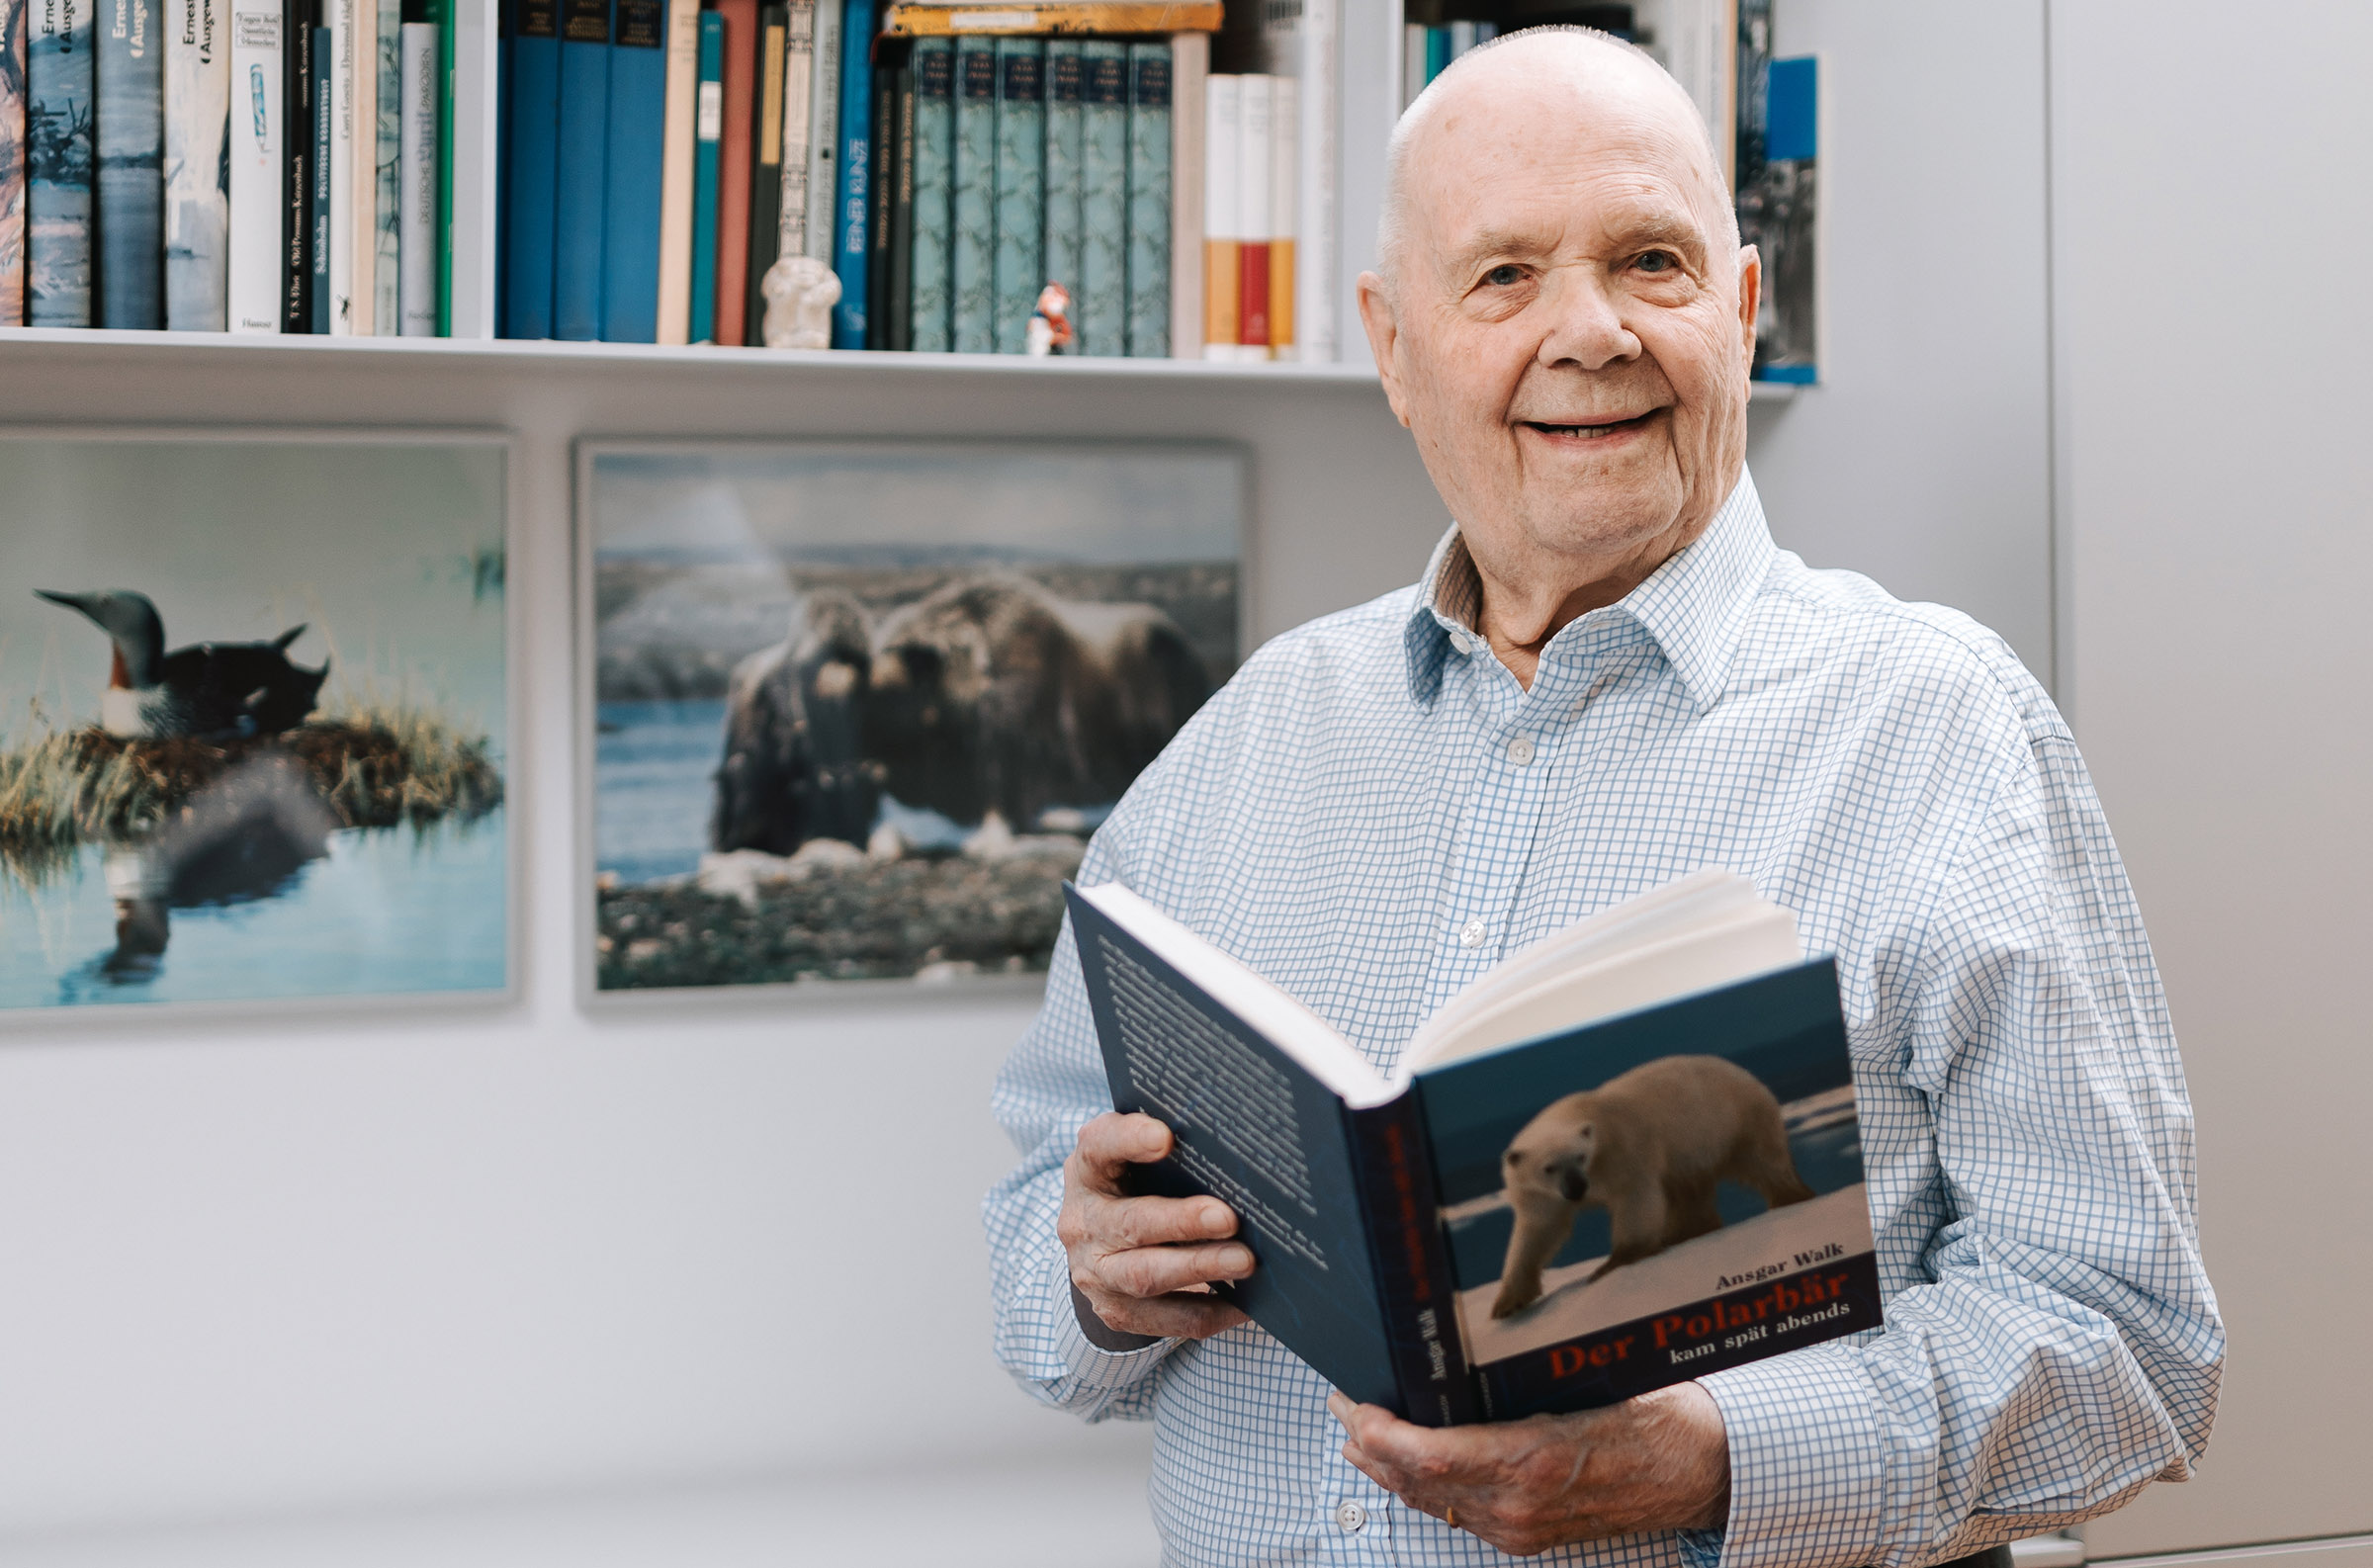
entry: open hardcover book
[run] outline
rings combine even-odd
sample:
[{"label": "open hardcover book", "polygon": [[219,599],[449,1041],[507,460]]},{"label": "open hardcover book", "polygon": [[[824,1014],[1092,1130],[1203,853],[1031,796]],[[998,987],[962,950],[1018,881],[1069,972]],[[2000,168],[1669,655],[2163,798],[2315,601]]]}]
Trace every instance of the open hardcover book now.
[{"label": "open hardcover book", "polygon": [[1388,1078],[1306,1006],[1117,883],[1066,891],[1115,1107],[1160,1118],[1175,1133],[1174,1155],[1140,1170],[1140,1191],[1215,1195],[1233,1206],[1259,1265],[1248,1279],[1216,1287],[1347,1394],[1433,1426],[1585,1408],[1882,1324],[1852,1084],[1833,960],[1802,958],[1793,916],[1735,875],[1706,870],[1640,896],[1506,958],[1419,1028]]}]

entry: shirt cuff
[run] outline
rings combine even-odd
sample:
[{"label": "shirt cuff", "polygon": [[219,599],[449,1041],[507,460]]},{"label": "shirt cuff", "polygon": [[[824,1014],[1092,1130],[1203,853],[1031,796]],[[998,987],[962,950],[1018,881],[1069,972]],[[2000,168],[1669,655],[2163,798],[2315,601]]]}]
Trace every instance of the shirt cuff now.
[{"label": "shirt cuff", "polygon": [[1853,1345],[1811,1348],[1709,1375],[1700,1380],[1722,1412],[1730,1457],[1730,1508],[1723,1531],[1686,1531],[1680,1544],[1694,1568],[1856,1568],[1880,1560],[1885,1542],[1886,1439],[1880,1425],[1878,1394]]},{"label": "shirt cuff", "polygon": [[1059,1297],[1071,1305],[1063,1314],[1069,1321],[1069,1332],[1060,1336],[1059,1351],[1066,1365],[1067,1379],[1080,1392],[1103,1392],[1121,1389],[1144,1378],[1181,1341],[1174,1339],[1144,1337],[1102,1327],[1112,1344],[1126,1344],[1126,1349],[1108,1349],[1090,1340],[1085,1318],[1092,1310],[1072,1282],[1067,1259],[1057,1256],[1060,1272]]}]

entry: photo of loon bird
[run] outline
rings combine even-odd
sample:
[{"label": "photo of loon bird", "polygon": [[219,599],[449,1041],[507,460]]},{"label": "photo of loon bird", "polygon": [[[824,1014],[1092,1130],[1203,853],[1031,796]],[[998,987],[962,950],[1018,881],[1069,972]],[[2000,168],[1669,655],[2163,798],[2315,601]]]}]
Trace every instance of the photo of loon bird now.
[{"label": "photo of loon bird", "polygon": [[290,661],[287,651],[308,629],[300,623],[269,642],[197,644],[166,653],[162,618],[147,595],[123,589],[75,593],[37,589],[37,596],[80,612],[110,636],[115,656],[101,710],[101,724],[109,734],[126,739],[279,735],[311,715],[329,663],[308,669]]}]

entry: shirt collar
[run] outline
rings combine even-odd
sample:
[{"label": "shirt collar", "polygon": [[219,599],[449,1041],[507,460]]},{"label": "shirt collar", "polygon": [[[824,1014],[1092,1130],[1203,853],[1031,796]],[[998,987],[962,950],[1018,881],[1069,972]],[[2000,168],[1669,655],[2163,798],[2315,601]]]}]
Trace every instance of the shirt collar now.
[{"label": "shirt collar", "polygon": [[[1622,601],[1597,615],[1626,614],[1655,640],[1700,714],[1712,709],[1724,688],[1727,669],[1755,594],[1776,552],[1752,478],[1742,466],[1739,479],[1702,536],[1671,558]],[[1439,542],[1421,579],[1403,639],[1412,697],[1429,704],[1439,689],[1442,670],[1454,639],[1470,638],[1480,606],[1481,582],[1458,526],[1453,524]],[[1552,658],[1567,635],[1595,617],[1585,616],[1561,631],[1544,652],[1544,660]]]}]

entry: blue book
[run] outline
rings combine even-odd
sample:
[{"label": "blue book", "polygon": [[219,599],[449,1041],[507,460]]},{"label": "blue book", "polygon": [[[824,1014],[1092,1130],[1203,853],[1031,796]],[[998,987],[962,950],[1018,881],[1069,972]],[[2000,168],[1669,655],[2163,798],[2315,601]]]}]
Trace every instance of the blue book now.
[{"label": "blue book", "polygon": [[1082,44],[1077,39],[1054,39],[1047,42],[1045,75],[1044,216],[1043,270],[1047,280],[1062,285],[1073,298],[1075,320],[1080,279],[1081,252],[1084,69]]},{"label": "blue book", "polygon": [[506,237],[503,273],[505,335],[522,339],[554,337],[554,245],[561,105],[561,0],[511,0],[510,88],[506,117],[508,155],[503,210]]},{"label": "blue book", "polygon": [[605,179],[609,114],[610,0],[561,0],[560,109],[556,160],[551,336],[585,342],[601,337]]},{"label": "blue book", "polygon": [[98,268],[97,326],[159,330],[163,325],[162,266],[164,242],[163,168],[163,41],[153,0],[109,0],[98,29],[96,59],[96,178]]},{"label": "blue book", "polygon": [[329,282],[332,154],[334,110],[330,62],[333,58],[333,30],[326,25],[311,29],[311,57],[315,64],[310,112],[312,121],[312,156],[309,164],[306,218],[309,232],[308,260],[311,274],[308,303],[310,332],[324,336],[332,332],[332,292]]},{"label": "blue book", "polygon": [[960,36],[955,46],[950,263],[951,346],[955,352],[986,353],[994,350],[994,292],[997,79],[995,41],[984,36]]},{"label": "blue book", "polygon": [[1127,350],[1128,45],[1115,40],[1089,40],[1083,46],[1083,121],[1081,162],[1081,246],[1079,282],[1073,286],[1074,352],[1081,355],[1121,356]]},{"label": "blue book", "polygon": [[608,342],[651,342],[657,341],[661,185],[664,162],[665,79],[665,0],[616,0],[610,57],[600,338]]},{"label": "blue book", "polygon": [[707,9],[699,17],[696,92],[694,110],[694,163],[691,269],[688,342],[714,342],[718,245],[718,195],[722,127],[723,72],[726,23],[722,13]]},{"label": "blue book", "polygon": [[[1246,1278],[1213,1287],[1348,1395],[1431,1428],[1594,1407],[1883,1324],[1851,1064],[1833,957],[1770,967],[1772,946],[1696,927],[1698,967],[1662,998],[1608,1014],[1605,988],[1532,997],[1511,1040],[1506,1010],[1522,965],[1485,972],[1473,985],[1498,990],[1502,1010],[1447,1007],[1410,1041],[1401,1073],[1387,1080],[1337,1030],[1294,1007],[1289,995],[1118,886],[1066,888],[1085,987],[1115,1108],[1164,1120],[1177,1142],[1173,1158],[1140,1168],[1141,1190],[1161,1196],[1223,1195],[1260,1265]],[[1653,946],[1632,927],[1590,922],[1623,962]]]},{"label": "blue book", "polygon": [[27,319],[34,326],[87,326],[92,324],[93,210],[95,151],[93,28],[89,12],[63,0],[37,6],[30,28],[26,96],[28,156]]},{"label": "blue book", "polygon": [[954,46],[948,38],[918,39],[914,51],[914,176],[911,281],[912,317],[911,346],[915,351],[945,352],[950,346],[953,120]]},{"label": "blue book", "polygon": [[875,0],[845,0],[841,27],[840,163],[833,263],[843,293],[834,311],[833,348],[858,350],[865,346],[868,305],[870,134],[873,112],[872,61],[875,21]]},{"label": "blue book", "polygon": [[1127,353],[1133,357],[1163,357],[1171,353],[1172,157],[1172,48],[1168,42],[1143,42],[1130,44],[1129,174],[1127,260]]},{"label": "blue book", "polygon": [[1000,37],[997,42],[999,90],[996,147],[996,244],[994,268],[994,345],[997,353],[1023,353],[1029,318],[1046,280],[1043,265],[1045,105],[1044,100],[1044,42],[1037,39]]}]

